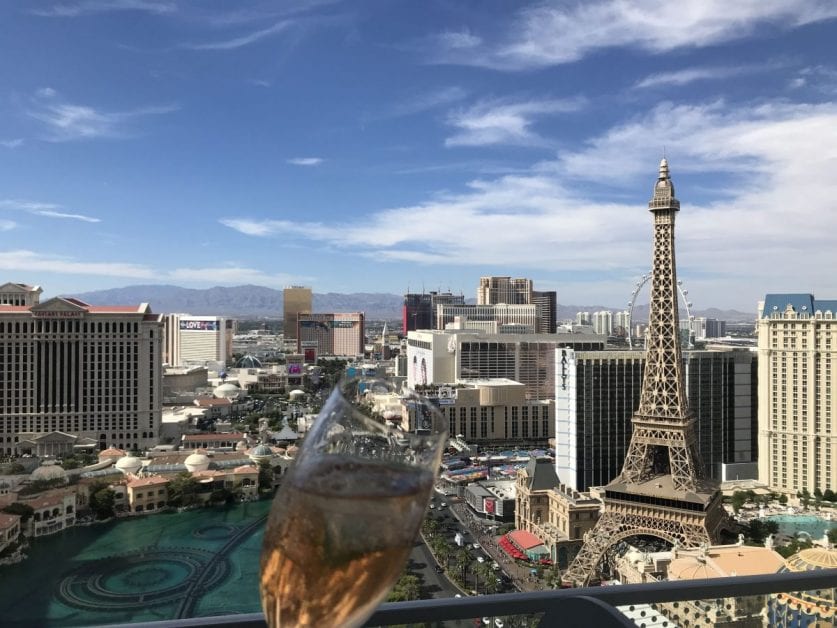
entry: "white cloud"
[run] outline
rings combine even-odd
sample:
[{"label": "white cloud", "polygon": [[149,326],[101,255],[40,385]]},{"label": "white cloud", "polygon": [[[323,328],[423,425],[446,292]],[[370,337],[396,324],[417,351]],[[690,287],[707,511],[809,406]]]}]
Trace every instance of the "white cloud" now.
[{"label": "white cloud", "polygon": [[521,70],[574,62],[598,50],[617,47],[638,48],[655,54],[685,48],[705,47],[750,36],[761,26],[789,28],[837,17],[837,5],[830,0],[740,0],[731,3],[726,0],[639,0],[632,2],[621,0],[600,0],[581,3],[543,3],[522,9],[513,20],[503,40],[490,45],[470,33],[444,33],[433,38],[429,53],[439,62],[490,67],[505,70]]},{"label": "white cloud", "polygon": [[392,108],[390,115],[396,117],[412,115],[433,109],[459,101],[467,97],[468,92],[460,86],[450,86],[421,94],[414,95],[403,100],[403,101]]},{"label": "white cloud", "polygon": [[32,14],[45,17],[75,17],[99,13],[118,11],[136,11],[162,15],[177,11],[177,6],[175,2],[168,2],[156,0],[86,0],[81,2],[56,4],[49,8],[32,10]]},{"label": "white cloud", "polygon": [[581,98],[557,100],[532,100],[523,102],[491,101],[479,103],[467,109],[450,112],[447,123],[459,129],[457,133],[446,139],[445,146],[480,146],[496,144],[543,145],[545,140],[530,130],[535,118],[551,114],[571,112],[580,109],[584,102]]},{"label": "white cloud", "polygon": [[102,222],[99,218],[92,217],[76,213],[67,213],[59,210],[63,208],[58,204],[37,202],[18,199],[0,199],[0,209],[24,211],[36,215],[53,218],[78,220],[84,222],[95,223]]},{"label": "white cloud", "polygon": [[102,221],[98,218],[92,217],[80,214],[67,213],[50,210],[40,210],[33,212],[38,215],[48,217],[64,219],[69,219],[92,223],[98,223]]},{"label": "white cloud", "polygon": [[[556,160],[538,163],[527,174],[472,181],[464,192],[442,195],[418,204],[371,213],[346,223],[308,223],[228,217],[222,223],[247,235],[295,237],[376,259],[422,264],[488,266],[602,278],[625,286],[625,301],[634,278],[650,266],[651,222],[644,204],[650,196],[662,147],[649,145],[649,137],[665,142],[682,208],[678,218],[678,268],[697,307],[718,303],[719,297],[738,309],[749,308],[769,290],[802,290],[833,294],[833,233],[837,232],[837,214],[832,210],[837,187],[833,172],[837,157],[837,104],[791,104],[783,102],[728,106],[722,101],[696,106],[662,104],[589,140],[580,150],[561,152]],[[690,173],[699,173],[702,181],[718,181],[712,190],[690,188]],[[631,200],[614,202],[601,199],[615,191]],[[601,291],[597,300],[612,299],[614,294]]]},{"label": "white cloud", "polygon": [[268,37],[273,36],[286,30],[293,22],[289,20],[284,20],[274,24],[269,27],[251,32],[237,37],[225,40],[212,42],[183,44],[181,47],[192,50],[231,50],[241,48],[257,42]]},{"label": "white cloud", "polygon": [[49,87],[37,91],[31,110],[27,112],[29,116],[41,122],[46,126],[48,133],[45,139],[56,142],[98,138],[125,138],[131,135],[130,127],[135,121],[148,116],[170,113],[178,109],[176,105],[154,106],[143,107],[125,111],[103,111],[90,106],[58,101],[56,92]]},{"label": "white cloud", "polygon": [[0,140],[0,146],[11,149],[18,148],[24,144],[24,140],[21,138],[16,138],[14,139],[4,140]]},{"label": "white cloud", "polygon": [[9,231],[16,228],[17,224],[13,221],[2,219],[0,219],[0,231]]},{"label": "white cloud", "polygon": [[51,273],[66,275],[80,275],[151,281],[165,283],[178,282],[227,285],[254,284],[279,287],[293,283],[311,281],[311,277],[294,276],[281,273],[267,273],[263,271],[235,264],[196,268],[177,268],[170,271],[153,268],[147,265],[124,262],[85,261],[70,257],[20,249],[16,250],[0,251],[0,271],[18,272]]},{"label": "white cloud", "polygon": [[323,158],[315,157],[300,157],[296,158],[292,158],[285,160],[288,164],[300,166],[316,166],[321,164],[324,160]]},{"label": "white cloud", "polygon": [[680,70],[658,73],[647,76],[635,84],[635,88],[646,88],[667,85],[681,86],[698,81],[707,80],[718,80],[749,73],[763,71],[775,66],[754,66],[726,66],[685,68]]},{"label": "white cloud", "polygon": [[236,285],[249,284],[262,285],[270,287],[283,287],[290,284],[303,282],[312,279],[281,273],[271,274],[260,270],[236,265],[226,266],[198,268],[179,268],[167,273],[167,279],[171,281],[194,283],[207,283],[227,285]]},{"label": "white cloud", "polygon": [[157,274],[144,265],[116,262],[93,262],[79,261],[72,258],[48,254],[43,254],[28,250],[0,251],[0,270],[9,271],[34,272],[119,277],[139,279],[149,279],[156,278]]}]

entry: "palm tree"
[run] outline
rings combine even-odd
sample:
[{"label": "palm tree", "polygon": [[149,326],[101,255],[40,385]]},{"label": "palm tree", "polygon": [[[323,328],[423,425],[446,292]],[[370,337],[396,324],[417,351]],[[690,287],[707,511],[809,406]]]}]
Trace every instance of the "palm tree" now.
[{"label": "palm tree", "polygon": [[473,570],[475,577],[475,590],[478,590],[476,577],[482,582],[484,592],[489,593],[496,592],[496,579],[488,563],[478,563]]},{"label": "palm tree", "polygon": [[465,548],[461,548],[456,551],[454,558],[455,560],[455,570],[463,583],[465,583],[466,573],[471,561],[471,557],[469,551]]}]

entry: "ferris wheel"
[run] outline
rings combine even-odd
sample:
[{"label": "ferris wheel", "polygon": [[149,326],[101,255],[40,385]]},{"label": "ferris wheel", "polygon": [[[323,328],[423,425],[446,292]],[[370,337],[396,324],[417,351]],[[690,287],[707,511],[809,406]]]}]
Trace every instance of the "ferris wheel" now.
[{"label": "ferris wheel", "polygon": [[[636,282],[635,287],[631,299],[628,303],[629,311],[629,322],[627,330],[627,340],[629,348],[633,349],[633,342],[631,329],[633,320],[633,310],[639,293],[652,277],[653,271],[647,273],[642,275],[640,281]],[[678,292],[686,310],[687,320],[691,321],[692,316],[691,311],[692,303],[687,299],[688,290],[684,289],[682,280],[677,280],[677,286]],[[688,335],[688,348],[693,348],[691,328]]]}]

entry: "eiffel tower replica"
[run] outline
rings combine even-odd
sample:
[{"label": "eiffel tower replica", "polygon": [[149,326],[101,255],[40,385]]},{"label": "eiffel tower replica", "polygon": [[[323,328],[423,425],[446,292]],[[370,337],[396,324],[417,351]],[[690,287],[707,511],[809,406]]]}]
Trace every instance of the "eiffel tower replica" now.
[{"label": "eiffel tower replica", "polygon": [[646,535],[661,538],[674,546],[691,547],[718,542],[721,528],[726,527],[727,518],[717,484],[706,479],[696,446],[695,419],[687,407],[680,342],[674,238],[675,217],[680,205],[670,178],[667,161],[663,158],[649,207],[654,221],[654,242],[649,321],[646,339],[646,358],[639,406],[632,419],[632,435],[622,472],[605,487],[603,512],[594,528],[586,534],[583,546],[563,577],[564,585],[587,586],[597,575],[597,567],[613,544],[631,536]]}]

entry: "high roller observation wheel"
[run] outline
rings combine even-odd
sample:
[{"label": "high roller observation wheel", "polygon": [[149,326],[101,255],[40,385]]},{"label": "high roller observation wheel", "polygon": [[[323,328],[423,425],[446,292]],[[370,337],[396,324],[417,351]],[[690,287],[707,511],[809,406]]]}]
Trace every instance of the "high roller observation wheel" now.
[{"label": "high roller observation wheel", "polygon": [[[639,293],[652,277],[653,271],[650,271],[642,276],[641,280],[636,283],[631,299],[628,303],[629,309],[629,323],[627,331],[627,340],[629,348],[633,349],[632,338],[633,312],[637,297]],[[692,304],[687,298],[688,290],[684,289],[682,280],[677,280],[677,288],[682,301],[685,307],[687,316],[687,320],[692,321],[691,308]],[[690,327],[689,338],[689,348],[692,348],[691,333]]]}]

